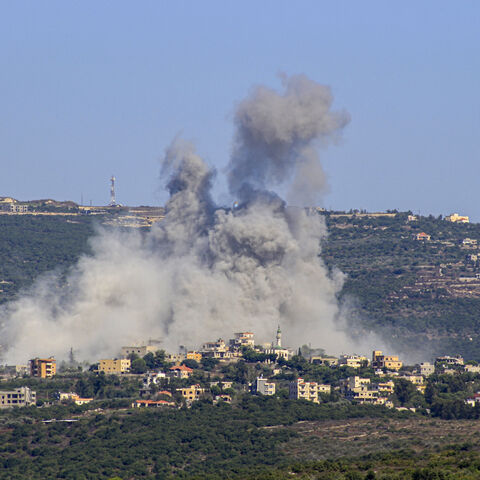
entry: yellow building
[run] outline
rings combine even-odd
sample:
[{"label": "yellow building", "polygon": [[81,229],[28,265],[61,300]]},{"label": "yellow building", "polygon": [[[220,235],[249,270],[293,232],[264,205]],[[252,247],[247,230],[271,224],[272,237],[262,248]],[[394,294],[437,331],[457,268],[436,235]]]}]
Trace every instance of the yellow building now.
[{"label": "yellow building", "polygon": [[202,354],[198,352],[194,351],[187,352],[186,359],[194,360],[198,362],[200,362],[202,359]]},{"label": "yellow building", "polygon": [[378,391],[384,393],[389,394],[393,394],[394,392],[394,383],[391,379],[390,381],[379,383],[378,383],[377,387]]},{"label": "yellow building", "polygon": [[405,375],[401,377],[400,377],[410,382],[415,385],[416,390],[423,394],[425,393],[426,387],[425,383],[424,382],[425,378],[421,375]]},{"label": "yellow building", "polygon": [[377,368],[382,369],[384,368],[388,370],[398,371],[402,368],[403,364],[399,359],[398,356],[390,356],[384,355],[382,351],[373,351],[372,358],[372,368]]},{"label": "yellow building", "polygon": [[[357,403],[384,404],[387,399],[384,397],[380,396],[381,389],[377,386],[372,386],[370,380],[370,379],[357,376],[349,377],[344,383],[345,394],[346,398]],[[389,382],[385,382],[383,385],[383,392],[387,393]]]},{"label": "yellow building", "polygon": [[295,381],[290,382],[289,387],[289,399],[303,399],[315,403],[319,403],[318,395],[319,393],[319,384],[315,382],[306,382],[301,378],[299,378]]},{"label": "yellow building", "polygon": [[363,378],[358,376],[354,376],[352,377],[348,377],[344,383],[345,383],[345,387],[346,389],[351,391],[355,391],[359,390],[363,388],[368,388],[371,382],[369,378]]},{"label": "yellow building", "polygon": [[337,363],[341,366],[345,366],[357,369],[362,367],[363,366],[368,365],[368,360],[365,356],[352,354],[354,355],[352,355],[345,354],[340,356],[339,363]]},{"label": "yellow building", "polygon": [[130,359],[123,358],[121,359],[103,359],[99,361],[98,371],[107,374],[119,374],[128,373],[130,369],[131,365]]},{"label": "yellow building", "polygon": [[53,377],[56,373],[56,360],[52,357],[50,357],[45,359],[37,358],[30,360],[30,372],[31,376],[43,378],[48,378]]},{"label": "yellow building", "polygon": [[457,213],[454,213],[449,216],[445,217],[445,220],[455,223],[469,223],[469,217],[467,216],[462,216]]},{"label": "yellow building", "polygon": [[400,377],[399,377],[407,380],[415,385],[422,385],[424,382],[424,377],[421,375],[404,375]]},{"label": "yellow building", "polygon": [[205,393],[205,389],[196,384],[189,387],[183,388],[178,388],[177,391],[180,392],[183,398],[190,402],[198,400],[202,394],[203,395]]}]

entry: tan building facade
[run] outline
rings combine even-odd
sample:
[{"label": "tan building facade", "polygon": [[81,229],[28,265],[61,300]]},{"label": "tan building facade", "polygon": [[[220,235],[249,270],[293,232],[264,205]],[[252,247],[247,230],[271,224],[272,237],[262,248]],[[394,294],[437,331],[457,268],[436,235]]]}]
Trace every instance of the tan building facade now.
[{"label": "tan building facade", "polygon": [[197,384],[198,385],[193,385],[189,387],[176,389],[178,390],[177,391],[181,393],[182,397],[186,400],[190,402],[198,400],[205,392],[205,389],[201,387]]},{"label": "tan building facade", "polygon": [[130,372],[131,363],[130,359],[124,358],[120,359],[103,359],[99,361],[98,371],[107,374],[122,374]]},{"label": "tan building facade", "polygon": [[53,377],[56,373],[56,360],[52,357],[43,359],[41,358],[37,358],[30,360],[30,372],[31,376],[43,378],[48,378]]},{"label": "tan building facade", "polygon": [[362,367],[363,366],[367,366],[369,362],[367,358],[368,357],[366,357],[362,355],[358,355],[352,354],[354,355],[341,355],[339,361],[339,365],[353,368],[357,369]]},{"label": "tan building facade", "polygon": [[36,392],[31,390],[27,387],[23,387],[8,391],[0,391],[0,408],[23,407],[28,406],[35,405],[36,401]]},{"label": "tan building facade", "polygon": [[315,382],[306,382],[301,378],[299,378],[295,381],[290,382],[289,389],[289,399],[303,399],[315,403],[319,403],[318,395],[319,391],[318,384]]},{"label": "tan building facade", "polygon": [[149,345],[144,345],[146,346],[123,346],[121,349],[121,354],[123,358],[125,358],[132,354],[134,354],[142,358],[148,353],[152,353],[154,354],[158,349],[157,347]]},{"label": "tan building facade", "polygon": [[450,215],[446,217],[445,216],[445,220],[455,223],[469,223],[469,217],[467,216],[459,215],[458,213],[454,213]]},{"label": "tan building facade", "polygon": [[373,351],[372,358],[372,368],[377,368],[382,369],[384,368],[388,370],[397,371],[401,369],[403,365],[398,356],[392,356],[384,355],[382,351]]},{"label": "tan building facade", "polygon": [[202,354],[200,352],[192,351],[188,351],[186,355],[186,359],[190,360],[194,360],[198,362],[201,362],[202,358]]}]

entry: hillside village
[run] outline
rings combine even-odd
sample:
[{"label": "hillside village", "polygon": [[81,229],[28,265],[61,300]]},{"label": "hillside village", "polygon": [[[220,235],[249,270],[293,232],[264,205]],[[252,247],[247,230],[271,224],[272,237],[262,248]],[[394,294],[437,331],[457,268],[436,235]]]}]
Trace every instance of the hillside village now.
[{"label": "hillside village", "polygon": [[[305,347],[295,352],[278,344],[255,345],[252,332],[226,342],[219,340],[204,344],[200,351],[169,354],[152,345],[144,345],[145,350],[127,352],[120,349],[117,359],[101,359],[90,368],[70,363],[57,365],[54,361],[55,373],[37,385],[31,364],[4,368],[2,391],[25,398],[26,403],[47,405],[68,399],[85,403],[107,398],[128,398],[140,405],[164,405],[149,402],[161,401],[178,406],[200,399],[235,402],[238,395],[263,394],[313,401],[363,403],[398,408],[411,408],[426,411],[447,401],[477,404],[477,374],[475,360],[480,360],[480,348],[477,313],[480,305],[480,224],[470,223],[468,217],[455,213],[444,218],[424,217],[408,212],[337,212],[315,209],[325,219],[329,234],[322,244],[322,256],[328,267],[341,269],[347,275],[340,301],[350,301],[355,323],[350,328],[353,333],[371,329],[393,340],[400,351],[428,352],[426,360],[437,358],[429,375],[428,364],[407,366],[400,363],[399,368],[378,364],[378,356],[348,354],[339,358],[323,357]],[[92,234],[91,219],[99,218],[102,223],[125,227],[148,228],[163,217],[163,209],[157,208],[155,219],[148,217],[151,207],[82,207],[70,202],[41,201],[25,204],[3,197],[0,218],[5,233],[3,249],[6,256],[1,268],[0,301],[7,301],[44,271],[57,267],[68,268],[87,248],[87,239]],[[52,389],[56,379],[66,379],[72,390]],[[31,387],[32,395],[5,390],[9,384],[19,388]],[[409,385],[407,399],[398,393],[397,385]],[[460,378],[463,387],[449,387],[450,378]],[[102,386],[93,378],[111,378]],[[133,212],[137,219],[129,224],[128,216]]]},{"label": "hillside village", "polygon": [[[128,400],[129,408],[188,407],[197,401],[234,403],[244,395],[274,396],[317,404],[326,403],[341,403],[364,404],[399,410],[420,411],[426,414],[438,414],[442,407],[433,401],[435,389],[442,391],[444,383],[456,378],[464,388],[458,389],[465,413],[475,415],[480,411],[480,366],[475,362],[466,362],[460,355],[437,357],[434,363],[425,362],[407,367],[398,356],[385,354],[381,351],[373,351],[370,359],[366,355],[348,354],[335,357],[304,346],[296,352],[283,345],[280,325],[277,330],[274,343],[256,345],[253,332],[238,332],[227,342],[221,339],[205,343],[200,350],[169,354],[154,345],[121,346],[118,358],[104,358],[86,368],[76,363],[71,352],[70,363],[62,362],[59,366],[53,357],[31,359],[27,365],[4,366],[0,371],[2,384],[17,386],[8,390],[0,384],[0,408],[27,407],[48,407],[57,404],[94,405],[105,398]],[[59,380],[71,387],[68,391],[55,390],[55,386]],[[40,396],[33,388],[34,384],[42,389]],[[108,392],[101,387],[112,385]]]},{"label": "hillside village", "polygon": [[467,216],[456,213],[444,217],[422,216],[406,212],[369,213],[365,212],[334,212],[321,210],[328,227],[328,237],[323,243],[322,257],[330,268],[338,268],[347,275],[341,297],[348,304],[354,318],[352,329],[356,330],[359,324],[368,330],[373,330],[390,339],[403,351],[413,353],[419,350],[429,350],[435,355],[461,353],[466,359],[480,359],[478,312],[480,305],[480,267],[479,258],[480,225],[469,221]]}]

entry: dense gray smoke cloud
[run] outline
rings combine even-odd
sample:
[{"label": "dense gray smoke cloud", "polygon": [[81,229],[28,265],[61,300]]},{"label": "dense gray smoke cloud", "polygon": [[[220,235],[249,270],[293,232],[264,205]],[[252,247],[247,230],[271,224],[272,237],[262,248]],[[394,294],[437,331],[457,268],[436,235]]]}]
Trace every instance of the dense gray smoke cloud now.
[{"label": "dense gray smoke cloud", "polygon": [[232,195],[239,201],[238,209],[218,209],[211,198],[210,191],[215,172],[201,159],[190,144],[177,140],[168,148],[162,167],[170,195],[166,208],[166,218],[154,226],[147,235],[103,230],[91,240],[93,255],[83,257],[69,274],[67,285],[63,284],[53,275],[38,282],[30,293],[3,308],[1,333],[7,359],[12,362],[22,362],[35,355],[55,355],[61,358],[73,346],[78,358],[93,360],[117,354],[120,346],[152,338],[161,338],[165,349],[175,352],[180,344],[192,348],[219,337],[228,338],[235,331],[254,331],[258,342],[272,341],[278,323],[282,325],[285,342],[293,347],[307,342],[335,354],[355,349],[343,331],[344,324],[337,298],[343,284],[343,273],[328,270],[319,256],[321,239],[327,234],[323,217],[302,208],[289,207],[272,189],[286,183],[296,195],[301,191],[314,196],[324,191],[325,180],[315,149],[316,143],[336,136],[348,120],[348,114],[331,112],[332,98],[330,90],[300,75],[287,80],[284,95],[259,86],[238,107],[235,119],[237,129],[232,157],[228,167],[228,179]]},{"label": "dense gray smoke cloud", "polygon": [[296,204],[314,206],[325,192],[326,181],[316,148],[319,143],[325,143],[338,138],[338,134],[351,118],[346,111],[335,112],[331,110],[333,98],[329,87],[321,85],[300,74],[284,79],[286,93],[280,94],[273,90],[263,86],[256,87],[246,99],[239,104],[235,116],[236,134],[233,154],[229,166],[228,180],[231,192],[243,200],[245,196],[249,198],[251,189],[263,190],[288,183],[290,187],[290,197]]}]

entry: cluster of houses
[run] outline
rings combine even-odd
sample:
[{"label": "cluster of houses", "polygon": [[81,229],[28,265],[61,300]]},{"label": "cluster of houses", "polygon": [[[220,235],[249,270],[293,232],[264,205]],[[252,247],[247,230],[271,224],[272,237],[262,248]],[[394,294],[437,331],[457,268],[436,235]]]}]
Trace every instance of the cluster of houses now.
[{"label": "cluster of houses", "polygon": [[[452,223],[469,223],[469,217],[464,215],[460,215],[457,213],[453,213],[450,215],[445,217],[445,220]],[[414,234],[414,238],[419,241],[430,241],[432,236],[424,232]],[[476,246],[477,241],[467,238],[463,242],[463,246]],[[418,217],[415,215],[408,215],[407,222],[413,222],[418,220]]]},{"label": "cluster of houses", "polygon": [[[212,358],[224,364],[238,361],[249,352],[264,353],[263,360],[268,368],[261,369],[267,377],[260,375],[248,385],[242,385],[241,389],[262,395],[275,395],[279,387],[288,387],[288,398],[320,403],[323,395],[329,395],[335,391],[349,401],[394,407],[390,397],[395,393],[395,379],[401,378],[413,384],[418,392],[424,394],[426,387],[426,378],[435,372],[455,374],[461,372],[480,373],[480,366],[465,364],[460,356],[437,357],[435,364],[423,363],[407,370],[397,355],[385,355],[382,351],[374,350],[370,359],[362,355],[347,354],[336,357],[324,355],[312,355],[308,360],[313,364],[335,369],[349,367],[348,372],[354,369],[364,373],[368,366],[369,378],[351,374],[333,384],[324,384],[300,378],[285,380],[292,371],[285,362],[280,366],[271,358],[289,360],[295,352],[282,346],[282,334],[279,326],[274,342],[256,346],[253,332],[239,332],[227,343],[221,339],[205,343],[200,350],[165,355],[165,360],[171,364],[164,369],[154,369],[142,374],[142,386],[139,392],[140,399],[133,401],[132,408],[175,406],[175,400],[181,398],[188,405],[208,395],[216,402],[232,402],[232,395],[239,386],[221,377],[217,377],[217,381],[199,384],[194,370],[186,360],[194,360],[200,370],[203,358]],[[110,375],[131,375],[132,359],[156,353],[157,348],[151,345],[122,347],[120,358],[102,359],[98,362],[98,372]],[[56,375],[56,362],[54,357],[31,359],[28,366],[8,367],[12,376],[28,375],[41,378],[50,378]],[[36,405],[36,394],[26,386],[10,391],[0,391],[0,408]],[[58,401],[66,401],[81,405],[91,402],[94,398],[83,398],[73,392],[58,392]],[[480,403],[480,394],[466,400],[468,404],[475,405]],[[172,379],[186,380],[181,387],[173,388]]]}]

